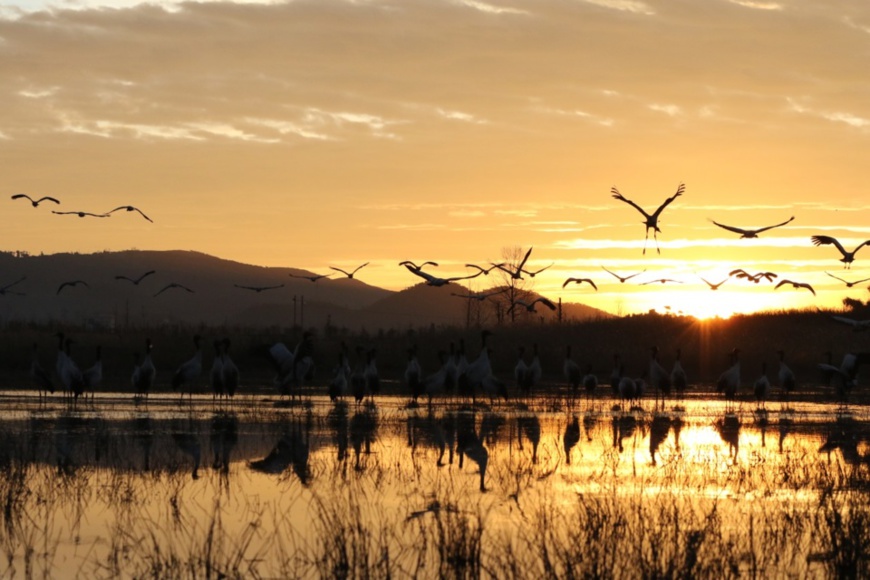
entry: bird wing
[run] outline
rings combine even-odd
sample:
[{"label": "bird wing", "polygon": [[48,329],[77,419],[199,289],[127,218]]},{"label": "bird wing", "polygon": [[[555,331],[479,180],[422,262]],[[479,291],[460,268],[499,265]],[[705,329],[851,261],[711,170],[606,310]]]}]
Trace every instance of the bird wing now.
[{"label": "bird wing", "polygon": [[787,220],[781,223],[753,230],[755,234],[757,234],[774,228],[784,226],[794,220],[794,215]]},{"label": "bird wing", "polygon": [[29,200],[32,202],[33,200],[26,194],[15,194],[11,196],[12,201],[13,200],[24,198]]},{"label": "bird wing", "polygon": [[352,274],[354,274],[362,268],[368,265],[369,263],[370,262],[365,262],[367,263],[364,263],[353,270]]},{"label": "bird wing", "polygon": [[652,217],[646,211],[634,202],[624,197],[618,190],[614,185],[611,190],[613,198],[617,199],[626,203],[633,207],[647,218]]},{"label": "bird wing", "polygon": [[845,258],[846,252],[840,242],[834,238],[829,236],[820,235],[816,235],[811,237],[812,243],[817,246],[822,245],[834,245],[841,253]]},{"label": "bird wing", "polygon": [[623,278],[613,272],[602,266],[600,267],[606,272],[610,274],[615,277],[621,281],[623,280]]},{"label": "bird wing", "polygon": [[746,230],[741,228],[725,225],[710,219],[711,222],[721,228],[725,229],[729,231],[743,235],[747,234],[751,230]]},{"label": "bird wing", "polygon": [[346,275],[346,276],[350,276],[352,275],[348,272],[342,269],[335,267],[329,266],[330,268],[334,270],[342,273]]},{"label": "bird wing", "polygon": [[53,197],[49,196],[44,196],[35,202],[38,204],[42,202],[43,201],[48,201],[52,202],[56,204],[60,204],[59,200]]},{"label": "bird wing", "polygon": [[859,321],[844,317],[841,316],[831,315],[831,318],[835,321],[857,328],[859,325]]},{"label": "bird wing", "polygon": [[137,208],[134,207],[133,210],[134,210],[137,212],[144,218],[148,221],[152,223],[154,221],[143,212]]},{"label": "bird wing", "polygon": [[424,279],[428,282],[433,282],[437,279],[434,276],[419,269],[416,269],[406,264],[405,267],[412,273]]},{"label": "bird wing", "polygon": [[25,277],[22,277],[14,282],[11,283],[3,287],[2,290],[7,290],[18,284],[26,279],[26,275]]},{"label": "bird wing", "polygon": [[456,277],[452,277],[445,279],[449,282],[476,278],[482,274],[482,272],[477,272],[477,273],[466,276]]},{"label": "bird wing", "polygon": [[657,219],[663,210],[678,197],[681,196],[684,191],[685,187],[682,182],[678,187],[676,193],[672,196],[666,199],[657,209],[652,216]]},{"label": "bird wing", "polygon": [[528,250],[520,263],[517,268],[517,273],[521,272],[533,249],[531,246]]},{"label": "bird wing", "polygon": [[155,297],[172,288],[175,286],[173,284],[170,284],[163,287],[163,288],[153,295]]},{"label": "bird wing", "polygon": [[544,267],[532,272],[532,271],[523,270],[525,273],[533,277],[538,274],[546,270],[554,265],[554,262],[549,265]]},{"label": "bird wing", "polygon": [[729,272],[729,276],[746,277],[750,277],[750,276],[745,270],[741,269],[736,269]]},{"label": "bird wing", "polygon": [[534,304],[540,302],[550,309],[555,311],[556,307],[556,306],[553,302],[548,299],[543,297],[540,297],[531,303]]},{"label": "bird wing", "polygon": [[854,254],[861,248],[866,245],[870,245],[870,240],[866,240],[855,248],[855,250],[853,250],[852,254]]},{"label": "bird wing", "polygon": [[134,282],[138,284],[140,282],[146,277],[150,275],[154,274],[157,272],[155,270],[151,270],[142,274],[142,275]]},{"label": "bird wing", "polygon": [[844,279],[825,271],[825,274],[842,282],[848,284],[848,282]]}]

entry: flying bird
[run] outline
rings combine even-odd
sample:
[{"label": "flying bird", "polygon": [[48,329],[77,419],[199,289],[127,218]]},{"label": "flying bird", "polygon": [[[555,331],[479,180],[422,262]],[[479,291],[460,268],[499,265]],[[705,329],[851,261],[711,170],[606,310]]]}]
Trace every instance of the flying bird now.
[{"label": "flying bird", "polygon": [[369,264],[369,262],[366,262],[354,269],[353,271],[349,272],[339,268],[330,266],[330,268],[341,273],[345,274],[348,278],[352,279],[354,278],[354,274],[362,268]]},{"label": "flying bird", "polygon": [[664,278],[657,279],[648,281],[640,283],[640,285],[647,285],[651,284],[658,283],[664,284],[668,282],[679,283],[683,283],[682,281],[674,279]]},{"label": "flying bird", "polygon": [[517,306],[523,306],[528,312],[535,313],[536,311],[535,305],[539,303],[542,304],[551,310],[556,310],[556,305],[545,297],[540,297],[530,302],[526,302],[522,300],[514,300],[508,310],[509,313]]},{"label": "flying bird", "polygon": [[504,263],[495,264],[491,264],[490,268],[484,268],[478,265],[469,263],[464,266],[477,269],[484,275],[488,275],[494,269],[499,268],[505,265]]},{"label": "flying bird", "polygon": [[120,210],[124,210],[128,212],[132,212],[134,211],[139,213],[143,218],[152,223],[154,221],[143,212],[139,209],[135,207],[130,205],[125,206],[120,206],[106,213],[108,215]]},{"label": "flying bird", "polygon": [[453,296],[469,299],[475,299],[481,301],[483,301],[488,298],[494,296],[505,293],[506,289],[495,291],[463,294],[451,293],[452,297]]},{"label": "flying bird", "polygon": [[839,241],[832,237],[821,235],[811,236],[812,243],[817,246],[822,245],[834,245],[843,256],[840,261],[844,263],[844,268],[850,268],[855,258],[855,253],[866,245],[870,245],[870,240],[867,240],[860,244],[851,252],[847,252],[840,243]]},{"label": "flying bird", "polygon": [[621,283],[625,283],[627,280],[646,272],[646,268],[640,272],[635,273],[627,276],[621,276],[613,272],[602,266],[602,269],[606,272],[617,278]]},{"label": "flying bird", "polygon": [[44,196],[40,198],[35,200],[26,194],[16,194],[11,196],[11,199],[14,200],[23,198],[29,200],[33,207],[38,207],[39,204],[44,201],[48,201],[52,202],[56,204],[60,204],[60,201],[53,197],[48,196]]},{"label": "flying bird", "polygon": [[116,275],[115,278],[117,280],[126,280],[130,282],[135,285],[139,285],[140,282],[145,278],[156,273],[156,270],[150,270],[135,278],[131,278],[127,276],[121,275]]},{"label": "flying bird", "polygon": [[657,253],[661,254],[657,241],[657,233],[661,232],[658,223],[659,218],[663,210],[678,197],[684,192],[685,186],[681,183],[678,187],[676,193],[672,196],[668,198],[657,208],[653,214],[649,214],[642,208],[632,201],[624,197],[615,186],[611,188],[612,197],[630,205],[640,212],[645,218],[644,222],[646,230],[643,252],[645,254],[649,230],[653,228],[656,243]]},{"label": "flying bird", "polygon": [[409,265],[405,267],[412,273],[426,280],[426,284],[430,286],[440,287],[455,281],[475,278],[481,274],[480,272],[472,275],[446,278],[437,277],[419,269],[415,269]]},{"label": "flying bird", "polygon": [[546,270],[555,264],[553,263],[549,264],[551,265],[546,266],[535,271],[530,271],[525,269],[521,269],[521,272],[526,274],[533,278],[534,277],[538,274]]},{"label": "flying bird", "polygon": [[564,288],[570,283],[574,283],[581,284],[585,282],[589,284],[597,291],[597,287],[593,280],[586,278],[582,278],[568,277],[563,283],[562,288]]},{"label": "flying bird", "polygon": [[852,327],[855,332],[870,330],[870,320],[857,320],[841,316],[831,315],[831,317],[833,320]]},{"label": "flying bird", "polygon": [[89,285],[85,281],[81,280],[74,280],[72,281],[68,281],[64,282],[59,286],[57,290],[56,295],[60,293],[66,286],[73,287],[80,285],[82,285],[89,289]]},{"label": "flying bird", "polygon": [[88,212],[80,211],[60,211],[52,210],[52,213],[59,215],[76,215],[81,218],[88,216],[90,217],[105,218],[110,216],[107,214],[97,214]]},{"label": "flying bird", "polygon": [[416,270],[422,270],[425,266],[430,265],[437,267],[440,265],[433,261],[426,261],[418,265],[414,262],[409,260],[406,260],[399,263],[399,265],[408,267],[412,267]]},{"label": "flying bird", "polygon": [[711,290],[716,290],[730,278],[726,278],[721,281],[717,283],[713,283],[707,280],[701,276],[699,274],[699,278],[709,286]]},{"label": "flying bird", "polygon": [[259,293],[268,290],[280,288],[284,288],[284,284],[275,285],[269,286],[249,286],[243,285],[235,284],[233,285],[237,288],[249,290]]},{"label": "flying bird", "polygon": [[195,291],[181,284],[172,282],[168,284],[156,293],[155,292],[154,297],[159,295],[168,290],[175,288],[181,289],[186,291],[189,293],[193,293]]},{"label": "flying bird", "polygon": [[492,266],[501,270],[508,274],[513,279],[518,280],[522,280],[523,269],[532,251],[533,247],[530,247],[519,264],[517,265],[516,270],[512,270],[503,263],[499,264],[491,263]]},{"label": "flying bird", "polygon": [[306,279],[314,283],[323,278],[328,278],[333,274],[326,274],[320,275],[316,274],[310,275],[299,275],[290,273],[289,276],[295,278],[299,278]]},{"label": "flying bird", "polygon": [[729,276],[735,276],[738,278],[744,278],[757,284],[760,282],[761,278],[765,278],[771,283],[775,277],[776,279],[778,275],[772,272],[759,272],[755,274],[750,274],[742,269],[736,269],[729,272]]},{"label": "flying bird", "polygon": [[0,297],[8,294],[19,295],[24,295],[24,293],[19,292],[11,290],[11,288],[18,284],[26,279],[26,277],[22,277],[17,280],[0,288]]},{"label": "flying bird", "polygon": [[719,223],[711,219],[710,221],[719,227],[735,233],[741,234],[740,238],[757,238],[760,233],[774,228],[783,226],[791,222],[794,218],[794,215],[787,220],[781,223],[756,229],[746,229]]},{"label": "flying bird", "polygon": [[856,285],[865,282],[867,282],[870,278],[866,278],[861,280],[853,281],[851,282],[825,271],[825,274],[842,282],[845,283],[846,287],[851,288]]},{"label": "flying bird", "polygon": [[815,297],[816,293],[810,284],[806,283],[798,282],[786,279],[781,279],[775,287],[777,289],[784,285],[790,285],[795,288],[803,288],[808,289]]}]

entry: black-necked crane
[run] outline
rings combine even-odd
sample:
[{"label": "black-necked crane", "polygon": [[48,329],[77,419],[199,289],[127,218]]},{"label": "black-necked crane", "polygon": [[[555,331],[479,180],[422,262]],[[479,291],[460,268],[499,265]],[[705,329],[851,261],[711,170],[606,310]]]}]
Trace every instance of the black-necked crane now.
[{"label": "black-necked crane", "polygon": [[782,286],[787,285],[791,285],[794,289],[799,289],[803,288],[809,290],[815,297],[816,293],[811,284],[800,282],[794,281],[787,279],[782,279],[776,284],[775,289],[778,289]]},{"label": "black-necked crane", "polygon": [[657,283],[661,284],[672,283],[677,283],[681,284],[684,283],[680,280],[668,278],[659,278],[657,279],[651,280],[639,283],[642,285],[648,285]]},{"label": "black-necked crane", "polygon": [[657,233],[661,232],[658,224],[661,213],[665,208],[684,192],[685,185],[680,183],[675,194],[666,199],[651,215],[634,202],[624,197],[615,186],[611,188],[612,197],[616,199],[624,202],[632,206],[644,216],[645,233],[646,232],[644,243],[643,252],[644,256],[650,228],[654,231],[654,237],[656,244],[657,253],[661,254],[657,241]]},{"label": "black-necked crane", "polygon": [[767,271],[763,272],[758,272],[754,274],[750,274],[742,269],[738,268],[729,272],[729,276],[734,276],[738,278],[746,279],[756,284],[758,284],[762,278],[767,279],[769,283],[779,276],[775,273]]},{"label": "black-necked crane", "polygon": [[777,373],[778,385],[783,390],[783,395],[787,398],[790,393],[796,388],[796,383],[795,374],[785,362],[785,354],[783,350],[778,350],[777,352],[779,359],[779,368]]},{"label": "black-necked crane", "polygon": [[194,293],[194,290],[188,287],[176,282],[172,282],[163,287],[163,288],[154,294],[153,296],[156,297],[171,289],[178,289],[183,290],[189,293]]},{"label": "black-necked crane", "polygon": [[827,351],[827,363],[818,363],[818,369],[822,371],[827,377],[829,383],[833,384],[838,398],[841,402],[845,402],[851,389],[857,385],[857,373],[861,365],[870,363],[870,353],[865,352],[857,353],[849,352],[845,354],[839,367],[831,364],[831,353]]},{"label": "black-necked crane", "polygon": [[724,394],[726,401],[732,401],[736,399],[740,384],[740,364],[739,355],[740,349],[734,348],[729,355],[730,365],[726,370],[721,373],[717,380],[717,386],[716,391]]},{"label": "black-necked crane", "polygon": [[669,374],[660,363],[658,359],[659,351],[657,346],[650,347],[649,368],[649,378],[653,388],[655,390],[656,404],[657,406],[659,393],[661,394],[663,407],[665,397],[671,393],[671,382]]},{"label": "black-necked crane", "polygon": [[145,339],[145,351],[144,358],[141,363],[136,363],[131,379],[135,395],[147,399],[148,394],[154,383],[156,375],[156,370],[152,358],[153,345],[149,337]]},{"label": "black-necked crane", "polygon": [[443,286],[459,280],[465,280],[474,278],[480,275],[480,272],[471,275],[465,276],[447,277],[449,278],[439,277],[435,276],[419,269],[413,269],[410,265],[406,265],[406,268],[412,273],[424,279],[427,285],[437,287]]},{"label": "black-necked crane", "polygon": [[72,357],[71,349],[74,342],[71,338],[67,337],[64,344],[64,350],[65,356],[63,365],[60,376],[63,385],[68,394],[76,400],[83,394],[85,385],[83,375],[80,369]]},{"label": "black-necked crane", "polygon": [[533,249],[531,246],[515,269],[510,268],[507,264],[503,263],[498,264],[492,263],[490,264],[494,267],[501,270],[510,276],[513,280],[522,280],[523,269]]},{"label": "black-necked crane", "polygon": [[471,292],[462,294],[456,293],[451,293],[452,296],[463,298],[470,300],[477,300],[482,302],[489,298],[500,295],[506,292],[508,289],[501,289],[501,290],[482,292]]},{"label": "black-necked crane", "polygon": [[491,264],[489,268],[484,268],[476,264],[468,263],[464,266],[471,268],[477,269],[482,274],[486,276],[494,269],[498,269],[506,265],[503,263]]},{"label": "black-necked crane", "polygon": [[716,290],[728,280],[730,278],[726,278],[717,283],[714,283],[709,281],[703,277],[699,275],[699,278],[708,285],[710,289],[714,291]]},{"label": "black-necked crane", "polygon": [[427,397],[430,407],[433,398],[444,394],[447,390],[446,386],[448,371],[448,364],[453,364],[449,355],[441,349],[438,353],[438,357],[441,364],[437,371],[423,378],[422,383],[422,391]]},{"label": "black-necked crane", "polygon": [[622,276],[602,266],[602,268],[604,271],[618,279],[620,283],[624,283],[628,280],[648,271],[645,269],[640,272],[637,272],[626,276]]},{"label": "black-necked crane", "polygon": [[848,281],[840,277],[825,271],[828,276],[833,278],[844,283],[847,288],[851,288],[858,284],[865,282],[870,281],[870,278],[865,278],[860,280],[852,281]]},{"label": "black-necked crane", "polygon": [[757,238],[760,233],[779,227],[784,226],[794,220],[794,215],[787,220],[781,223],[756,229],[742,228],[722,224],[711,219],[710,221],[717,226],[729,231],[740,234],[740,238]]},{"label": "black-necked crane", "polygon": [[367,392],[370,394],[371,400],[374,403],[374,397],[380,393],[380,377],[376,362],[376,357],[377,353],[376,349],[372,348],[367,352],[367,361],[364,373],[365,384]]},{"label": "black-necked crane", "polygon": [[420,271],[428,265],[436,267],[440,265],[433,261],[425,261],[418,265],[414,262],[410,260],[404,260],[397,265],[408,267],[407,268],[415,270]]},{"label": "black-necked crane", "polygon": [[82,373],[84,384],[84,388],[90,390],[92,398],[95,396],[96,389],[100,386],[103,376],[102,357],[102,346],[98,344],[95,348],[95,358],[93,364]]},{"label": "black-necked crane", "polygon": [[343,269],[331,266],[328,267],[333,270],[334,270],[343,274],[349,279],[353,279],[355,274],[361,269],[369,264],[369,262],[365,262],[351,271],[347,271]]},{"label": "black-necked crane", "polygon": [[532,352],[532,359],[528,366],[524,386],[526,396],[530,395],[532,391],[536,388],[540,381],[542,376],[542,368],[540,360],[539,352],[537,343],[533,343]]},{"label": "black-necked crane", "polygon": [[209,382],[212,390],[213,400],[222,398],[225,394],[225,390],[223,370],[222,345],[221,340],[215,339],[213,343],[214,354],[209,375]]},{"label": "black-necked crane", "polygon": [[350,368],[346,346],[343,341],[340,346],[338,357],[338,361],[333,371],[333,376],[327,388],[328,396],[332,402],[337,402],[347,395],[349,391]]},{"label": "black-necked crane", "polygon": [[365,373],[367,366],[367,359],[362,355],[366,351],[361,347],[356,347],[356,356],[357,360],[350,375],[350,385],[351,391],[356,401],[357,407],[363,402],[366,394],[366,380]]},{"label": "black-necked crane", "polygon": [[536,306],[538,303],[542,304],[552,311],[556,311],[556,305],[548,299],[543,297],[539,297],[529,302],[522,300],[514,300],[511,304],[507,311],[509,313],[513,311],[517,306],[521,306],[526,309],[527,312],[532,313],[537,313]]},{"label": "black-necked crane", "polygon": [[156,270],[149,270],[142,274],[137,277],[133,278],[123,275],[116,275],[115,278],[117,280],[126,280],[137,286],[147,277],[156,273]]},{"label": "black-necked crane", "polygon": [[754,384],[754,393],[759,406],[763,408],[770,392],[770,382],[767,373],[767,363],[765,360],[762,364],[762,368],[761,375],[756,380]]},{"label": "black-necked crane", "polygon": [[299,274],[288,273],[289,277],[305,279],[313,283],[321,279],[328,278],[333,275],[332,273],[328,274],[297,275]]},{"label": "black-necked crane", "polygon": [[234,287],[241,289],[249,290],[254,292],[259,293],[270,290],[282,288],[284,287],[284,284],[271,285],[267,286],[250,286],[246,285],[234,284]]},{"label": "black-necked crane", "polygon": [[172,389],[177,390],[186,384],[191,385],[190,391],[191,399],[193,392],[193,383],[198,380],[202,372],[202,351],[200,343],[202,338],[197,334],[193,336],[193,341],[195,349],[194,355],[180,366],[175,372],[172,379]]},{"label": "black-necked crane", "polygon": [[556,264],[552,263],[544,267],[533,271],[522,268],[520,272],[527,275],[532,278]]},{"label": "black-necked crane", "polygon": [[47,196],[43,196],[37,199],[32,199],[29,195],[25,194],[16,194],[11,196],[11,200],[23,199],[27,199],[31,203],[34,208],[39,206],[39,204],[45,201],[51,202],[56,204],[60,204],[59,200],[53,197]]},{"label": "black-necked crane", "polygon": [[516,384],[518,390],[527,394],[526,387],[528,365],[525,360],[525,346],[519,346],[518,349],[517,361],[514,367],[514,377]]},{"label": "black-necked crane", "polygon": [[613,356],[613,367],[609,379],[612,391],[612,395],[615,397],[619,397],[621,395],[620,390],[620,383],[623,376],[623,372],[624,368],[622,364],[621,357],[617,352]]},{"label": "black-necked crane", "polygon": [[11,290],[14,286],[27,279],[25,277],[21,277],[13,282],[6,285],[0,288],[0,296],[4,296],[8,294],[13,295],[19,295],[23,296],[24,293]]},{"label": "black-necked crane", "polygon": [[229,398],[233,398],[239,386],[239,371],[229,354],[231,342],[228,338],[224,338],[222,342],[222,348],[221,353],[223,381],[225,392]]},{"label": "black-necked crane", "polygon": [[831,319],[842,324],[850,326],[854,331],[859,332],[863,331],[870,330],[870,320],[857,320],[846,317],[835,315],[831,315]]},{"label": "black-necked crane", "polygon": [[598,385],[598,380],[597,375],[593,372],[592,367],[592,363],[587,364],[586,371],[583,377],[582,381],[588,399],[592,397]]},{"label": "black-necked crane", "polygon": [[300,341],[296,346],[294,350],[290,350],[283,342],[278,342],[269,347],[268,354],[276,369],[275,383],[281,395],[293,395],[296,388],[301,387],[304,380],[308,379],[314,368],[313,354],[313,334],[309,331],[304,331]]},{"label": "black-necked crane", "polygon": [[855,254],[865,245],[870,245],[870,240],[867,240],[858,245],[855,249],[850,252],[845,250],[845,249],[837,239],[829,236],[819,235],[811,236],[812,243],[817,246],[822,245],[834,245],[842,255],[840,261],[844,263],[844,268],[851,268],[851,265],[855,258]]},{"label": "black-necked crane", "polygon": [[75,215],[80,218],[89,217],[102,218],[106,218],[110,216],[107,214],[96,214],[91,212],[79,211],[60,211],[52,210],[52,214],[63,215]]},{"label": "black-necked crane", "polygon": [[563,283],[561,288],[565,288],[569,283],[574,283],[578,284],[587,283],[593,287],[597,292],[597,286],[593,280],[589,278],[584,278],[568,277]]},{"label": "black-necked crane", "polygon": [[579,385],[582,383],[583,375],[579,365],[572,357],[572,347],[570,344],[566,346],[565,356],[563,364],[563,374],[571,389],[570,395],[572,401],[576,397],[579,389]]},{"label": "black-necked crane", "polygon": [[83,286],[86,288],[90,288],[87,282],[80,280],[73,280],[69,281],[66,281],[60,284],[56,292],[57,296],[63,289],[67,287],[72,287]]},{"label": "black-necked crane", "polygon": [[31,378],[37,388],[39,399],[46,398],[49,393],[53,394],[56,391],[50,375],[42,365],[40,360],[38,344],[34,342],[32,346],[30,373]]},{"label": "black-necked crane", "polygon": [[152,223],[154,223],[152,219],[139,209],[131,205],[123,205],[111,210],[105,213],[109,215],[115,212],[123,210],[127,212],[136,212],[140,214],[143,218]]},{"label": "black-necked crane", "polygon": [[424,390],[422,369],[417,354],[417,345],[412,345],[408,350],[407,354],[408,356],[404,373],[404,379],[412,398],[415,401],[422,395]]},{"label": "black-necked crane", "polygon": [[686,390],[688,386],[687,374],[681,363],[681,350],[679,347],[676,351],[676,358],[673,364],[670,376],[671,383],[675,391],[681,396]]}]

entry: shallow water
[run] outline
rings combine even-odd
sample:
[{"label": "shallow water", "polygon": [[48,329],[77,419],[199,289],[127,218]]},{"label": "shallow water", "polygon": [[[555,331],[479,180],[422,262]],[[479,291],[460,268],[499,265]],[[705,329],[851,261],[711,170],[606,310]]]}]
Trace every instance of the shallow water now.
[{"label": "shallow water", "polygon": [[[566,575],[569,571],[623,577],[680,571],[734,575],[827,575],[837,572],[836,538],[851,532],[859,544],[865,536],[847,525],[862,514],[855,505],[868,505],[869,408],[805,402],[769,403],[763,413],[747,402],[728,409],[722,401],[699,398],[669,403],[656,413],[651,399],[631,411],[613,409],[611,400],[578,401],[570,407],[557,397],[497,404],[458,404],[411,407],[403,397],[383,397],[361,407],[314,396],[291,406],[253,396],[225,404],[203,397],[152,396],[145,405],[120,395],[104,394],[72,408],[58,398],[41,403],[34,393],[14,393],[0,398],[0,476],[6,575],[203,577],[209,575],[294,577],[359,575],[462,576]],[[778,542],[784,546],[774,555],[769,547]]]}]

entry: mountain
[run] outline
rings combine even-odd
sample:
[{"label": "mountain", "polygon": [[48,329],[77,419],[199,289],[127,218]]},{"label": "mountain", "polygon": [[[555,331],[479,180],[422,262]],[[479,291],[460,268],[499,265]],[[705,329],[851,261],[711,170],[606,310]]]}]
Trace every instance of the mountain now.
[{"label": "mountain", "polygon": [[[344,277],[323,278],[315,282],[289,276],[313,274],[296,268],[254,266],[191,251],[129,251],[87,254],[65,253],[38,256],[0,251],[0,287],[25,278],[0,297],[0,316],[3,322],[14,320],[43,324],[66,323],[112,328],[117,327],[183,324],[230,325],[257,327],[304,325],[319,327],[328,324],[353,330],[368,329],[458,325],[494,321],[496,311],[493,303],[459,298],[451,294],[467,292],[464,287],[453,284],[438,288],[419,284],[398,292],[375,287],[358,280]],[[606,316],[603,312],[581,305],[566,305],[562,313],[573,319]],[[115,278],[120,275],[135,279],[150,270],[156,271],[137,284]],[[57,292],[63,282],[83,280],[88,285],[68,286]],[[283,286],[258,292],[236,286],[254,287]],[[192,289],[172,288],[155,295],[172,282]]]}]

